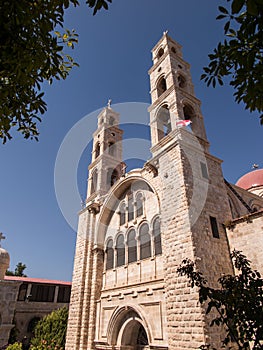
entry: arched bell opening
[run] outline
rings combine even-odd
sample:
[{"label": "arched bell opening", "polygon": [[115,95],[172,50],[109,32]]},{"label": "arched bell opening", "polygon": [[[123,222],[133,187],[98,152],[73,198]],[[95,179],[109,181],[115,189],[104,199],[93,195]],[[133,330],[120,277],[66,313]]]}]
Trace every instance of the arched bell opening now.
[{"label": "arched bell opening", "polygon": [[183,108],[183,112],[184,120],[190,120],[192,123],[191,122],[190,127],[194,134],[197,130],[196,120],[196,116],[194,110],[191,105],[186,104]]},{"label": "arched bell opening", "polygon": [[158,142],[159,141],[164,137],[168,135],[171,131],[171,118],[169,110],[168,105],[164,104],[159,110],[156,117],[157,121],[158,138]]},{"label": "arched bell opening", "polygon": [[167,89],[167,86],[165,77],[163,76],[158,80],[157,85],[157,94],[159,98]]}]

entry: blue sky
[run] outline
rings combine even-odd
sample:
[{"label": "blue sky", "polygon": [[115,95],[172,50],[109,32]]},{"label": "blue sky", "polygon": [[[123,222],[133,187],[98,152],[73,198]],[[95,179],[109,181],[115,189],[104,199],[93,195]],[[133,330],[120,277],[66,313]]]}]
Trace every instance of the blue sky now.
[{"label": "blue sky", "polygon": [[[63,217],[56,199],[54,184],[54,169],[58,150],[65,136],[72,127],[85,116],[105,106],[110,97],[114,105],[126,102],[150,103],[148,71],[152,64],[150,51],[160,38],[164,30],[169,30],[169,35],[183,46],[184,59],[190,63],[196,96],[202,101],[202,107],[208,138],[211,144],[211,153],[222,159],[224,175],[228,181],[235,183],[238,178],[250,170],[253,163],[258,163],[262,168],[262,131],[257,116],[245,111],[242,105],[238,105],[234,102],[232,89],[226,86],[214,89],[206,87],[199,79],[203,67],[208,61],[207,56],[223,36],[222,23],[215,20],[218,5],[224,5],[226,1],[196,0],[177,1],[173,0],[132,0],[114,0],[108,11],[102,11],[93,17],[89,9],[84,6],[67,11],[65,27],[70,29],[75,28],[79,35],[79,43],[72,54],[81,67],[73,69],[67,81],[56,82],[51,86],[45,85],[45,98],[48,104],[48,110],[39,126],[40,132],[40,142],[25,141],[18,135],[14,135],[13,140],[4,145],[0,145],[1,168],[0,177],[1,190],[0,211],[0,229],[7,237],[1,244],[11,255],[11,270],[20,260],[28,266],[26,271],[29,276],[65,280],[71,280],[76,234]],[[90,149],[88,146],[76,169],[80,196],[85,196]],[[94,114],[87,128],[87,145],[94,128],[96,119]],[[146,139],[147,130],[142,127],[139,131],[129,128],[130,133],[135,132],[139,138]],[[72,214],[77,219],[77,211],[81,208],[80,204]],[[71,185],[65,182],[65,188]]]}]

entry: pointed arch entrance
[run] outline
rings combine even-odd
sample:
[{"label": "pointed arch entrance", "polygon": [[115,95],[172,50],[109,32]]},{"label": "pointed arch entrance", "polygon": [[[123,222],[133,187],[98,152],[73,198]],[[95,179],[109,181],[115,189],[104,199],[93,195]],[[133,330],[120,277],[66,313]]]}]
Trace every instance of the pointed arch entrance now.
[{"label": "pointed arch entrance", "polygon": [[130,307],[126,307],[119,311],[112,321],[111,327],[111,343],[116,349],[125,350],[145,350],[150,349],[149,344],[149,331],[145,323],[140,316],[134,309]]}]

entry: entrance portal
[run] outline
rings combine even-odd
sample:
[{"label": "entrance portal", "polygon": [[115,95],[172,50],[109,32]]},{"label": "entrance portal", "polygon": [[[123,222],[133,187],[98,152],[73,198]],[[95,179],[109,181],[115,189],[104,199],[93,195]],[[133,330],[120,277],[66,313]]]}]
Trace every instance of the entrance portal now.
[{"label": "entrance portal", "polygon": [[148,349],[148,338],[146,332],[144,328],[140,322],[136,320],[132,320],[131,322],[127,323],[123,331],[121,338],[121,350],[141,350]]},{"label": "entrance portal", "polygon": [[118,326],[115,328],[117,337],[117,348],[121,350],[144,350],[149,349],[149,342],[147,334],[141,318],[135,311],[131,309],[119,318]]}]

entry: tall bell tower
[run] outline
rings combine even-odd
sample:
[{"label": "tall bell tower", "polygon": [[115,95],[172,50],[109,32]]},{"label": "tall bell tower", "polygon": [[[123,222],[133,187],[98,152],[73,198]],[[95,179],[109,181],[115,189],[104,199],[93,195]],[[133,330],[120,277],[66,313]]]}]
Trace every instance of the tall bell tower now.
[{"label": "tall bell tower", "polygon": [[[231,215],[221,168],[221,160],[209,154],[209,147],[199,101],[195,95],[189,65],[183,58],[180,44],[171,39],[166,32],[152,50],[153,66],[149,69],[152,102],[149,108],[152,146],[151,150],[153,158],[149,161],[157,170],[161,188],[160,192],[161,224],[164,265],[168,345],[168,349],[196,349],[204,343],[208,343],[216,347],[220,347],[222,333],[215,327],[210,327],[211,320],[205,315],[205,311],[199,303],[197,290],[190,288],[185,279],[178,276],[176,269],[185,257],[195,261],[198,268],[212,285],[216,285],[218,279],[222,273],[229,273],[233,271],[229,255],[228,241],[223,223]],[[184,120],[191,121],[190,127],[178,127]]]},{"label": "tall bell tower", "polygon": [[151,134],[152,144],[152,151],[154,155],[158,153],[159,148],[158,144],[163,146],[163,142],[159,142],[169,133],[177,130],[177,122],[181,120],[191,120],[191,129],[207,151],[209,145],[207,140],[202,113],[200,108],[201,102],[196,98],[190,72],[190,66],[187,62],[183,60],[181,46],[171,38],[165,32],[160,40],[152,50],[153,65],[149,71],[150,79],[152,104],[149,109],[150,115]]}]

